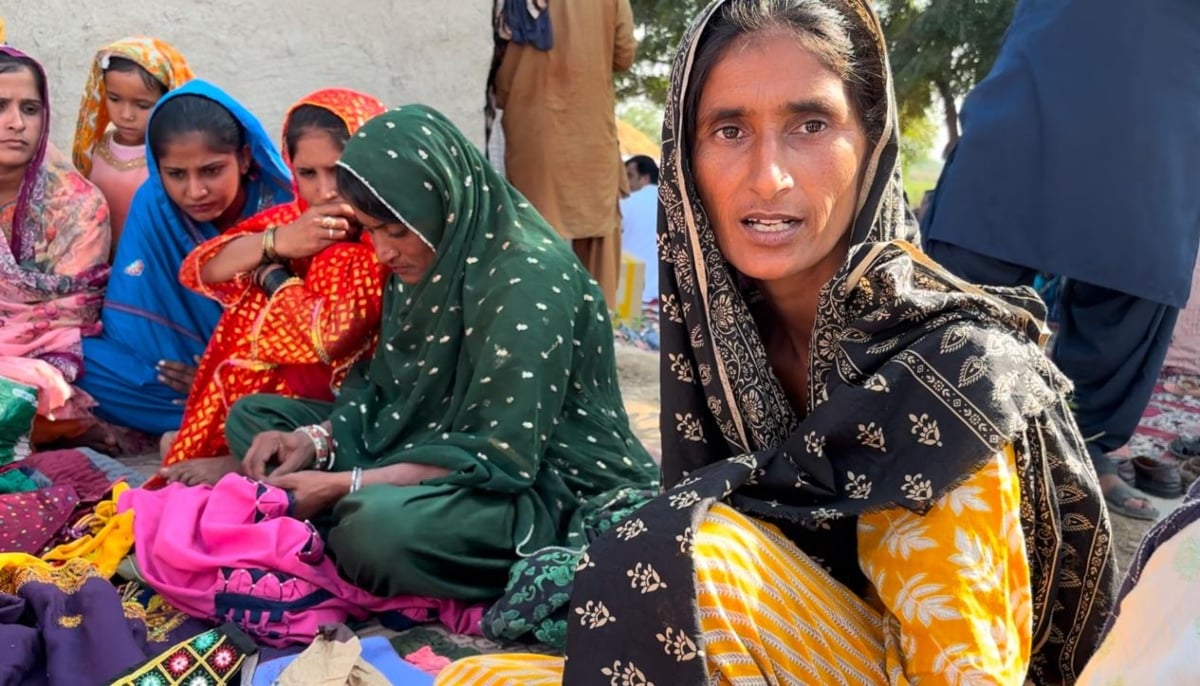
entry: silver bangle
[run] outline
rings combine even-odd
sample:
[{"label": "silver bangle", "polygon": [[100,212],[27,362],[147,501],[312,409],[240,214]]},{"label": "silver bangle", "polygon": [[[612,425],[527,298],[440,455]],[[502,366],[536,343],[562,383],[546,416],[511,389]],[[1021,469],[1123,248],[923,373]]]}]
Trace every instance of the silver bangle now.
[{"label": "silver bangle", "polygon": [[301,426],[293,432],[302,434],[309,438],[315,448],[315,462],[313,466],[316,470],[331,471],[336,458],[335,447],[330,433],[321,424]]},{"label": "silver bangle", "polygon": [[362,478],[363,472],[362,468],[357,466],[352,469],[351,476],[350,493],[354,493],[360,490],[362,485]]}]

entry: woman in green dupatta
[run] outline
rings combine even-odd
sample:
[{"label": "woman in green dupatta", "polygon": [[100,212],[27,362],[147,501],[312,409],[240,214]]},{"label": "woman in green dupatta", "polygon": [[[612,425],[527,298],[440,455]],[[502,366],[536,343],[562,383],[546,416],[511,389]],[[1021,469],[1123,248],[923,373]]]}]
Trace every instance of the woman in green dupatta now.
[{"label": "woman in green dupatta", "polygon": [[364,125],[348,143],[339,164],[339,187],[373,240],[378,258],[394,270],[385,287],[381,339],[373,359],[350,376],[333,405],[258,394],[236,404],[227,423],[228,442],[248,475],[292,491],[299,518],[332,511],[327,543],[344,577],[380,596],[407,594],[477,600],[499,597],[514,561],[548,546],[583,546],[582,504],[598,495],[627,486],[651,486],[658,469],[630,429],[618,386],[611,324],[601,292],[569,247],[442,114],[421,105],[389,111]]}]

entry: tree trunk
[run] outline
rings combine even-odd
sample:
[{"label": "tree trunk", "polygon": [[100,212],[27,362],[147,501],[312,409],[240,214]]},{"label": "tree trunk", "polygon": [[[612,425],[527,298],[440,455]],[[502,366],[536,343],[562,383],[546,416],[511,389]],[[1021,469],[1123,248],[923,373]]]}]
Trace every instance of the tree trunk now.
[{"label": "tree trunk", "polygon": [[955,98],[948,82],[943,80],[935,80],[934,85],[938,92],[943,104],[944,121],[948,135],[948,141],[942,154],[944,160],[957,144],[959,137],[959,118]]}]

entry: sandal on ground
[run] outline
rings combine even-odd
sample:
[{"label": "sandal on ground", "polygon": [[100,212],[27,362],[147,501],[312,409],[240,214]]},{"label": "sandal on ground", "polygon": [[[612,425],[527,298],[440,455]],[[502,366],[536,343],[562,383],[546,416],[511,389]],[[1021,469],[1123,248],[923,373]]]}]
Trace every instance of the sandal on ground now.
[{"label": "sandal on ground", "polygon": [[1131,460],[1135,474],[1135,486],[1140,490],[1148,494],[1164,498],[1179,498],[1183,492],[1183,485],[1179,467],[1150,457],[1138,456]]},{"label": "sandal on ground", "polygon": [[1123,481],[1131,486],[1135,485],[1136,473],[1131,458],[1115,460],[1117,466],[1117,474]]},{"label": "sandal on ground", "polygon": [[1171,441],[1168,447],[1169,452],[1174,456],[1182,460],[1200,457],[1200,437],[1189,437],[1179,436]]},{"label": "sandal on ground", "polygon": [[1180,472],[1183,484],[1185,488],[1200,479],[1200,458],[1192,458],[1182,462],[1179,467]]},{"label": "sandal on ground", "polygon": [[1195,397],[1200,397],[1200,379],[1190,376],[1181,376],[1165,382],[1163,387],[1167,392],[1175,395]]},{"label": "sandal on ground", "polygon": [[1149,521],[1156,521],[1160,515],[1157,509],[1152,505],[1146,508],[1127,506],[1126,502],[1130,500],[1145,500],[1144,496],[1129,486],[1122,483],[1105,490],[1104,496],[1109,510],[1130,518]]}]

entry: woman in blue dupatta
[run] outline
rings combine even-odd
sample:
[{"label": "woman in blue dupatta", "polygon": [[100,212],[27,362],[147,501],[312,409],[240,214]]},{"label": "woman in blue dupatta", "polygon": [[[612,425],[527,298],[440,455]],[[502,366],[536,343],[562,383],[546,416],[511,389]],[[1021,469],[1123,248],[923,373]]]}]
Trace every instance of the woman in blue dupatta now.
[{"label": "woman in blue dupatta", "polygon": [[291,176],[271,137],[254,116],[225,92],[207,82],[196,80],[163,96],[150,116],[147,137],[148,179],[135,195],[117,251],[102,316],[102,334],[84,341],[86,371],[79,384],[98,401],[96,412],[104,421],[158,435],[178,428],[194,362],[203,352],[221,315],[221,305],[183,287],[177,278],[181,264],[191,250],[265,208],[292,200]]}]

